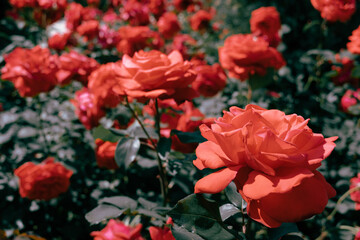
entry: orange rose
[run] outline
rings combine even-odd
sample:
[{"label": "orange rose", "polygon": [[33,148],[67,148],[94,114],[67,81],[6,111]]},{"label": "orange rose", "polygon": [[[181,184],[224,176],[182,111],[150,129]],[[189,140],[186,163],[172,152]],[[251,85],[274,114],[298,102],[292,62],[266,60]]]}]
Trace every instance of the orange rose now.
[{"label": "orange rose", "polygon": [[22,165],[13,172],[19,177],[20,181],[20,194],[22,197],[26,197],[32,200],[36,199],[41,200],[49,200],[58,197],[59,194],[66,192],[70,184],[69,180],[73,173],[73,172],[67,169],[60,163],[55,163],[53,158],[48,158],[40,164],[36,165],[32,162],[28,162]]},{"label": "orange rose", "polygon": [[353,31],[351,36],[349,38],[350,42],[348,43],[347,44],[347,48],[351,53],[356,54],[360,54],[360,25],[358,28]]},{"label": "orange rose", "polygon": [[195,79],[195,74],[191,69],[191,65],[189,61],[184,61],[181,55],[178,51],[174,51],[167,55],[155,50],[148,52],[140,51],[135,53],[132,58],[125,54],[122,59],[121,74],[123,79],[119,82],[119,86],[114,87],[114,91],[121,95],[127,95],[136,98],[173,98],[178,101],[181,101],[192,98],[197,95],[190,85]]},{"label": "orange rose", "polygon": [[95,144],[96,142],[96,158],[97,164],[99,167],[103,167],[109,169],[115,169],[119,168],[115,161],[115,152],[117,144],[118,143],[114,142],[104,141],[100,139],[96,139]]},{"label": "orange rose", "polygon": [[341,22],[345,22],[350,19],[351,16],[355,13],[356,9],[356,0],[330,0],[332,1],[326,0],[311,0],[312,5],[316,9],[321,12],[321,17],[325,19],[330,22],[341,21]]},{"label": "orange rose", "polygon": [[286,64],[282,56],[276,49],[269,46],[269,43],[262,38],[258,38],[249,34],[237,34],[229,37],[225,40],[224,46],[219,48],[219,54],[220,62],[223,68],[229,70],[229,76],[244,81],[248,79],[250,75],[257,74],[262,76],[266,74],[268,68],[273,68],[278,69]]},{"label": "orange rose", "polygon": [[233,180],[239,192],[247,203],[247,213],[253,219],[269,227],[278,227],[284,222],[296,222],[322,212],[330,198],[336,195],[335,190],[329,185],[321,174],[316,170],[324,159],[331,153],[335,146],[334,142],[338,137],[324,138],[322,134],[313,133],[307,125],[308,121],[296,114],[286,115],[278,110],[267,110],[254,105],[247,105],[245,109],[231,107],[229,112],[224,111],[224,116],[218,119],[210,128],[204,124],[200,126],[201,133],[208,141],[200,144],[196,150],[197,159],[193,162],[198,169],[210,168],[219,170],[199,180],[195,186],[195,193],[216,193],[221,191]]},{"label": "orange rose", "polygon": [[6,56],[4,57],[6,64],[1,70],[2,75],[2,79],[12,81],[22,97],[32,97],[42,92],[47,92],[51,90],[56,86],[57,82],[55,75],[58,69],[58,59],[56,55],[51,55],[49,49],[44,49],[38,46],[31,49],[24,49],[19,47]]}]

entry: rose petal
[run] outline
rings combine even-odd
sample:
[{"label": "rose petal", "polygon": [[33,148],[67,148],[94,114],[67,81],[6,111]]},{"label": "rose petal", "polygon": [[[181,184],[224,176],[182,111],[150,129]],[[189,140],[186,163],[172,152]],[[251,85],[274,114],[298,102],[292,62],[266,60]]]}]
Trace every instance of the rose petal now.
[{"label": "rose petal", "polygon": [[205,168],[217,169],[228,165],[231,165],[231,161],[224,153],[218,145],[210,141],[206,141],[208,142],[200,143],[199,145],[196,149],[196,153],[197,159],[193,161],[194,165],[199,169],[201,170]]}]

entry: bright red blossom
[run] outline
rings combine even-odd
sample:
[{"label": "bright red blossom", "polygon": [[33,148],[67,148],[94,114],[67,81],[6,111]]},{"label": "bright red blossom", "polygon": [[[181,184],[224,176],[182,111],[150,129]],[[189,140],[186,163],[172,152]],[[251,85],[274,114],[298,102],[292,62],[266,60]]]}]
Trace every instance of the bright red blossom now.
[{"label": "bright red blossom", "polygon": [[350,42],[348,43],[347,44],[347,48],[351,53],[356,54],[360,54],[360,25],[358,28],[353,31],[351,36],[349,38]]},{"label": "bright red blossom", "polygon": [[224,46],[219,48],[219,55],[221,66],[229,71],[229,76],[235,78],[245,81],[252,75],[257,74],[261,76],[265,75],[268,68],[273,68],[278,69],[286,64],[282,56],[276,49],[269,46],[269,43],[262,38],[258,38],[248,34],[237,34],[229,37],[225,40]]},{"label": "bright red blossom", "polygon": [[115,152],[117,144],[118,143],[114,142],[104,141],[100,139],[96,139],[95,144],[96,142],[96,160],[97,164],[99,167],[103,167],[109,169],[117,169],[118,167],[115,161]]},{"label": "bright red blossom", "polygon": [[211,9],[210,11],[201,10],[197,11],[194,15],[189,18],[191,27],[194,31],[197,31],[205,29],[208,27],[210,22],[215,14],[215,9]]},{"label": "bright red blossom", "polygon": [[49,48],[54,49],[59,51],[60,50],[64,50],[65,47],[68,43],[68,41],[71,35],[70,31],[69,33],[60,34],[56,34],[52,36],[52,37],[48,39],[48,44]]},{"label": "bright red blossom", "polygon": [[178,21],[177,16],[175,13],[170,12],[166,12],[160,17],[157,23],[158,28],[160,33],[165,37],[163,38],[169,39],[173,37],[181,30],[180,25]]},{"label": "bright red blossom", "polygon": [[80,24],[76,29],[76,30],[80,35],[84,36],[86,40],[90,40],[96,37],[98,37],[97,36],[99,32],[99,22],[96,20],[88,20],[90,21],[85,21]]},{"label": "bright red blossom", "polygon": [[211,66],[209,65],[199,65],[194,67],[195,72],[196,70],[197,75],[196,79],[193,83],[192,85],[195,90],[200,94],[206,97],[211,97],[215,95],[219,92],[226,86],[226,82],[227,78],[226,75],[224,71],[218,63],[215,64]]},{"label": "bright red blossom", "polygon": [[120,77],[121,68],[121,64],[117,63],[109,63],[102,65],[89,76],[89,80],[88,87],[91,92],[98,103],[102,106],[112,108],[116,107],[119,103],[121,99],[112,89],[113,87],[117,85],[117,81],[121,81],[121,75]]},{"label": "bright red blossom", "polygon": [[53,89],[57,83],[55,75],[58,69],[58,59],[56,55],[51,55],[49,49],[44,49],[39,46],[37,46],[31,49],[17,48],[9,54],[4,57],[6,64],[1,70],[2,75],[2,79],[11,81],[22,97],[32,97],[42,92],[47,92]]},{"label": "bright red blossom", "polygon": [[330,22],[341,21],[341,22],[345,22],[349,20],[351,16],[355,13],[356,9],[356,0],[311,0],[311,2],[315,9],[316,9],[321,12],[321,17],[325,19]]},{"label": "bright red blossom", "polygon": [[247,203],[247,213],[253,219],[269,227],[278,227],[284,222],[297,222],[322,212],[330,198],[336,195],[335,190],[326,182],[324,178],[316,169],[321,165],[321,161],[330,155],[335,146],[334,142],[338,137],[324,138],[322,134],[313,133],[307,125],[308,121],[295,114],[287,115],[278,110],[267,110],[254,105],[247,105],[245,109],[231,107],[230,112],[224,111],[224,116],[218,119],[209,127],[205,125],[200,126],[201,133],[208,141],[200,144],[196,150],[197,159],[193,162],[198,169],[210,168],[219,170],[199,180],[195,186],[195,193],[216,193],[221,191],[233,180],[239,192]]},{"label": "bright red blossom", "polygon": [[140,230],[141,232],[142,225],[140,224],[134,227],[128,226],[126,225],[122,222],[117,220],[111,219],[108,223],[105,228],[100,231],[95,231],[91,232],[90,236],[94,237],[94,240],[144,240],[144,239],[140,234]]},{"label": "bright red blossom", "polygon": [[59,69],[56,74],[59,84],[64,85],[70,83],[71,80],[77,80],[83,83],[84,86],[87,86],[88,78],[92,71],[93,71],[99,67],[99,63],[94,59],[88,57],[77,52],[72,50],[68,53],[62,54],[59,58]]},{"label": "bright red blossom", "polygon": [[31,162],[25,163],[15,170],[14,174],[18,176],[20,181],[20,195],[25,198],[25,197],[35,201],[35,199],[42,200],[49,200],[57,197],[62,193],[66,192],[70,184],[70,177],[72,176],[73,172],[67,169],[60,163],[55,163],[53,158],[48,158],[41,163],[37,165]]}]

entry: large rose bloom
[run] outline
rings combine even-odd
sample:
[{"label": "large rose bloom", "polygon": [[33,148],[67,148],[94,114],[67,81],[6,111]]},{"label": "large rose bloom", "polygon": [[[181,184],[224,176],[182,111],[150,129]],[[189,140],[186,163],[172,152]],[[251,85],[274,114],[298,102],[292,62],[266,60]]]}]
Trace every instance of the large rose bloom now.
[{"label": "large rose bloom", "polygon": [[327,157],[335,147],[334,142],[338,137],[324,138],[322,134],[313,133],[307,125],[308,121],[296,114],[286,115],[278,110],[267,110],[254,105],[249,105],[244,109],[231,107],[229,112],[224,111],[224,116],[218,119],[210,128],[205,125],[200,126],[201,133],[208,141],[200,144],[196,150],[197,159],[193,162],[198,169],[210,168],[219,170],[199,180],[195,186],[195,193],[216,193],[222,191],[232,180],[236,184],[239,192],[248,204],[247,213],[253,219],[269,227],[278,227],[284,222],[296,222],[322,212],[330,198],[336,195],[335,190],[326,182],[324,178],[316,169],[321,165],[321,161]]},{"label": "large rose bloom", "polygon": [[190,99],[196,96],[196,92],[191,88],[190,84],[194,81],[196,76],[191,67],[190,62],[184,61],[179,51],[174,51],[167,55],[155,50],[148,52],[140,51],[135,53],[133,58],[127,55],[123,56],[122,61],[121,72],[122,78],[118,86],[114,87],[114,91],[121,95],[127,95],[136,98],[173,98],[178,101]]},{"label": "large rose bloom", "polygon": [[22,197],[26,197],[30,199],[47,200],[58,197],[62,193],[66,192],[70,184],[70,177],[72,176],[73,172],[67,169],[60,163],[55,163],[53,158],[48,158],[41,163],[37,165],[31,162],[27,162],[16,169],[14,173],[19,177],[20,181],[20,194]]},{"label": "large rose bloom", "polygon": [[347,48],[351,53],[356,54],[360,54],[360,25],[358,28],[353,31],[351,36],[349,38],[350,42],[348,43],[347,44]]},{"label": "large rose bloom", "polygon": [[4,57],[6,64],[1,70],[2,75],[2,79],[12,81],[22,97],[32,97],[42,92],[47,92],[53,89],[57,85],[57,80],[55,75],[58,69],[58,60],[56,55],[51,55],[49,49],[44,49],[39,46],[37,46],[31,49],[17,48],[9,54]]},{"label": "large rose bloom", "polygon": [[223,68],[229,70],[229,76],[235,78],[245,81],[253,74],[257,74],[262,76],[266,74],[268,68],[273,68],[278,69],[286,64],[282,56],[276,49],[269,46],[269,43],[262,38],[259,38],[249,34],[237,34],[229,37],[225,40],[224,46],[219,48],[219,54],[220,62]]},{"label": "large rose bloom", "polygon": [[330,22],[341,21],[341,22],[345,22],[350,19],[351,16],[355,13],[356,9],[356,0],[311,0],[312,5],[316,9],[321,12],[321,17],[325,19]]}]

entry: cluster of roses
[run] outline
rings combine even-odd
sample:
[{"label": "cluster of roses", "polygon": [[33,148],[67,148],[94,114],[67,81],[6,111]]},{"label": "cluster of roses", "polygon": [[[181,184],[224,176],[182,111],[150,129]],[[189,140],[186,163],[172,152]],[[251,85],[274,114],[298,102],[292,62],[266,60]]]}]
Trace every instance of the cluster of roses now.
[{"label": "cluster of roses", "polygon": [[[5,57],[6,64],[2,71],[2,79],[12,81],[22,96],[34,96],[41,92],[48,92],[56,85],[64,85],[75,79],[83,83],[84,88],[76,92],[72,101],[81,122],[89,129],[98,125],[100,118],[106,115],[106,109],[115,107],[123,101],[137,101],[145,103],[150,99],[157,99],[161,112],[162,127],[160,131],[162,136],[169,137],[172,129],[183,131],[194,131],[199,127],[202,134],[208,141],[198,145],[185,145],[173,136],[173,149],[188,152],[196,151],[197,158],[193,164],[201,170],[207,168],[219,170],[198,181],[195,187],[195,193],[216,193],[221,191],[233,180],[240,194],[247,203],[247,214],[253,219],[269,227],[278,227],[284,222],[296,222],[322,212],[330,198],[335,196],[335,191],[317,170],[321,163],[333,150],[336,137],[327,138],[313,132],[307,125],[308,121],[295,114],[288,115],[278,110],[267,110],[251,104],[244,109],[233,107],[217,120],[207,119],[190,101],[199,95],[213,96],[226,86],[226,75],[220,65],[227,70],[229,76],[245,81],[255,74],[264,76],[270,68],[280,69],[286,63],[276,48],[280,42],[279,32],[281,25],[279,13],[274,7],[264,7],[253,11],[250,22],[252,34],[236,34],[227,38],[223,47],[219,48],[220,64],[207,65],[200,53],[191,60],[183,43],[192,39],[189,35],[177,35],[181,28],[177,21],[175,12],[166,12],[165,0],[150,0],[143,4],[134,0],[128,0],[122,5],[120,1],[112,0],[112,8],[102,16],[102,21],[115,21],[119,18],[130,23],[113,32],[107,25],[101,26],[98,20],[98,10],[94,7],[100,2],[88,0],[89,8],[73,2],[69,4],[65,16],[70,33],[50,39],[48,45],[57,50],[64,49],[74,31],[85,38],[86,42],[97,41],[104,47],[115,47],[123,55],[120,61],[100,65],[94,60],[73,51],[58,56],[50,54],[50,50],[37,47],[28,50],[19,48]],[[20,179],[20,192],[23,197],[48,200],[67,190],[72,172],[66,169],[59,163],[54,163],[51,158],[40,164],[26,163],[14,172]],[[202,3],[194,1],[172,1],[177,10],[198,11],[189,19],[192,29],[201,31],[207,27],[214,14],[213,10],[198,10]],[[143,239],[140,235],[141,226],[131,228],[112,219],[103,231],[91,233],[97,239],[114,239],[118,238]],[[96,139],[98,165],[111,169],[117,168],[113,159],[115,144]],[[171,51],[159,51],[162,46],[162,39],[173,39]],[[151,22],[150,13],[156,18],[159,32],[154,32],[146,25]],[[170,235],[168,227],[150,230],[150,234]],[[154,115],[154,102],[150,100],[144,110],[144,114]],[[182,44],[177,44],[175,36],[180,36]],[[157,50],[144,51],[146,46]]]}]

